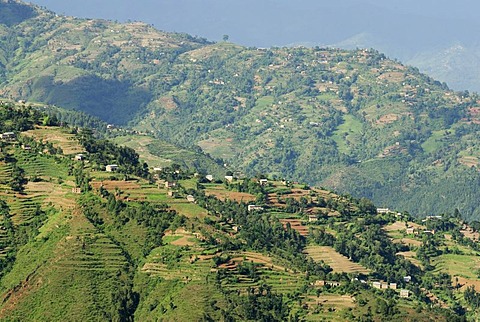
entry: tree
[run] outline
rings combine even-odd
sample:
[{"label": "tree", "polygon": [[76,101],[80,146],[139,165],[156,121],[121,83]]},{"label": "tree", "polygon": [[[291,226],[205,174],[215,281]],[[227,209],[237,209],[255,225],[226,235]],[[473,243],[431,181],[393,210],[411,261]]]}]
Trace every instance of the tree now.
[{"label": "tree", "polygon": [[16,163],[14,163],[12,167],[11,178],[9,185],[12,189],[14,191],[19,192],[23,192],[24,188],[24,185],[28,182],[26,178],[25,177],[24,170],[16,165]]},{"label": "tree", "polygon": [[225,34],[224,34],[222,38],[223,41],[226,42],[229,40],[229,35]]}]

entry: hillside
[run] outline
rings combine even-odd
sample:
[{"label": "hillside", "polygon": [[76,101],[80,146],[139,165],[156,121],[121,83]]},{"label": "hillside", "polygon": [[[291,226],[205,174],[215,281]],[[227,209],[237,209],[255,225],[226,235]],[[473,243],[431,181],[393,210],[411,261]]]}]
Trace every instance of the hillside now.
[{"label": "hillside", "polygon": [[[0,180],[0,319],[8,321],[64,320],[173,321],[213,320],[218,321],[329,321],[350,320],[393,321],[460,321],[477,319],[480,295],[478,271],[478,222],[466,223],[457,213],[415,220],[408,214],[376,209],[371,201],[299,184],[262,178],[218,177],[212,181],[176,166],[153,171],[141,163],[135,151],[92,136],[92,131],[61,126],[34,108],[1,104],[0,109],[0,133],[6,134],[1,139]],[[105,164],[119,165],[118,171],[107,172]]]},{"label": "hillside", "polygon": [[[226,42],[210,43],[203,39],[182,34],[161,32],[148,25],[137,22],[125,24],[60,16],[35,7],[35,16],[25,14],[14,22],[4,20],[0,30],[0,94],[17,99],[42,102],[80,110],[99,117],[110,123],[128,124],[141,132],[152,132],[161,139],[188,148],[197,145],[215,159],[249,175],[267,174],[273,177],[297,180],[374,200],[377,204],[408,211],[415,215],[450,212],[457,208],[465,218],[479,218],[480,208],[472,200],[478,199],[478,160],[480,156],[476,136],[478,129],[478,95],[465,92],[453,92],[442,84],[373,50],[348,51],[319,48],[247,48]],[[24,6],[31,14],[32,7]]]}]

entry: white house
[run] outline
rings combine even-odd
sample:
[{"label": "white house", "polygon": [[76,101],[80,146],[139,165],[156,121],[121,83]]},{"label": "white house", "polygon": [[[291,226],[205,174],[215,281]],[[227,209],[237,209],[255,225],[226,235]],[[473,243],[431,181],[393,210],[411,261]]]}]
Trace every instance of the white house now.
[{"label": "white house", "polygon": [[264,208],[260,206],[254,205],[248,205],[247,209],[249,210],[247,211],[261,210],[265,209]]},{"label": "white house", "polygon": [[76,154],[74,158],[74,160],[79,161],[81,161],[85,159],[85,155],[83,154]]},{"label": "white house", "polygon": [[112,165],[107,165],[106,167],[106,171],[109,172],[114,172],[118,170],[118,165],[114,164],[110,164]]}]

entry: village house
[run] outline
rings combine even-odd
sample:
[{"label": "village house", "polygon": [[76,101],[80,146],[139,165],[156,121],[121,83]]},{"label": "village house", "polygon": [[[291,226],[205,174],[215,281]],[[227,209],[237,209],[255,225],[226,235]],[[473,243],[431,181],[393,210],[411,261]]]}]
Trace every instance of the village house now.
[{"label": "village house", "polygon": [[162,172],[163,169],[160,167],[154,167],[153,170],[153,172]]},{"label": "village house", "polygon": [[308,217],[308,221],[310,222],[314,222],[318,221],[318,219],[316,215],[309,215]]},{"label": "village house", "polygon": [[406,232],[406,234],[410,235],[415,233],[415,228],[413,227],[407,227]]},{"label": "village house", "polygon": [[400,291],[400,297],[403,298],[409,298],[410,292],[409,290],[403,289],[401,290]]},{"label": "village house", "polygon": [[373,282],[372,283],[372,287],[379,289],[397,289],[397,284],[395,283],[388,283],[377,281]]},{"label": "village house", "polygon": [[259,183],[261,186],[266,186],[268,182],[268,180],[266,179],[261,179],[260,178]]},{"label": "village house", "polygon": [[259,210],[263,210],[264,208],[260,206],[254,205],[248,205],[247,208],[250,213],[250,211]]},{"label": "village house", "polygon": [[83,154],[76,154],[74,158],[75,161],[83,161],[85,159],[85,155]]},{"label": "village house", "polygon": [[13,140],[17,137],[16,136],[14,132],[5,132],[1,134],[0,138],[3,140],[8,141]]},{"label": "village house", "polygon": [[212,182],[214,178],[213,179],[213,175],[206,175],[205,177],[208,181]]},{"label": "village house", "polygon": [[21,146],[23,150],[28,151],[32,150],[31,149],[31,146],[27,144],[22,144],[22,146]]},{"label": "village house", "polygon": [[342,283],[340,282],[332,281],[316,280],[312,285],[317,287],[328,286],[326,285],[333,287],[337,287],[342,285]]},{"label": "village house", "polygon": [[118,165],[114,164],[109,164],[111,165],[107,165],[106,168],[106,172],[116,172],[118,169]]},{"label": "village house", "polygon": [[404,276],[403,279],[405,283],[410,283],[412,278],[410,277],[412,276]]},{"label": "village house", "polygon": [[187,195],[186,199],[187,199],[188,202],[195,202],[195,199],[193,195]]},{"label": "village house", "polygon": [[176,187],[176,182],[170,181],[166,181],[165,184],[165,188],[171,188]]},{"label": "village house", "polygon": [[81,194],[81,188],[77,187],[73,188],[72,189],[72,193],[77,194]]},{"label": "village house", "polygon": [[226,181],[231,182],[233,182],[234,178],[233,176],[225,176]]},{"label": "village house", "polygon": [[380,214],[385,214],[390,212],[390,209],[388,208],[377,208],[377,213]]}]

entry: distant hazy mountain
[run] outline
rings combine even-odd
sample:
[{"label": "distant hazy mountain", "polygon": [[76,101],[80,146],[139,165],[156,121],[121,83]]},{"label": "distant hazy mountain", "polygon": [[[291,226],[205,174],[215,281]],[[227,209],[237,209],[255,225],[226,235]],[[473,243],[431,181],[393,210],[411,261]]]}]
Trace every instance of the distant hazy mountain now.
[{"label": "distant hazy mountain", "polygon": [[[385,53],[389,58],[395,58],[418,67],[432,76],[446,82],[454,89],[480,91],[478,68],[479,63],[474,49],[480,40],[477,32],[480,28],[480,24],[475,13],[480,11],[480,4],[472,0],[451,1],[441,0],[404,1],[358,0],[323,1],[309,0],[292,1],[282,0],[248,0],[244,1],[224,0],[180,0],[174,1],[128,0],[83,0],[33,0],[35,4],[45,5],[49,8],[58,12],[76,16],[115,19],[122,21],[139,20],[153,24],[158,28],[168,31],[186,32],[213,40],[221,40],[224,34],[228,34],[231,41],[244,45],[262,47],[300,45],[334,45],[344,48],[374,48]],[[459,43],[469,50],[457,51],[452,55],[451,48]]]}]

